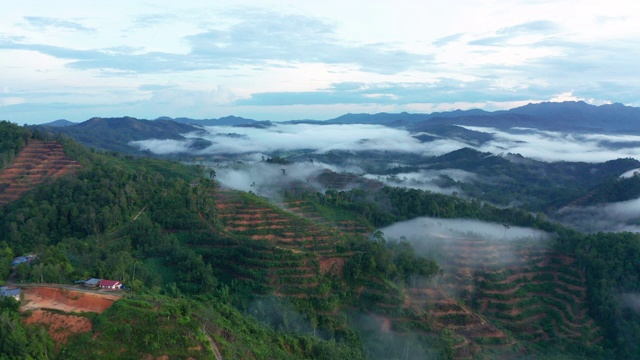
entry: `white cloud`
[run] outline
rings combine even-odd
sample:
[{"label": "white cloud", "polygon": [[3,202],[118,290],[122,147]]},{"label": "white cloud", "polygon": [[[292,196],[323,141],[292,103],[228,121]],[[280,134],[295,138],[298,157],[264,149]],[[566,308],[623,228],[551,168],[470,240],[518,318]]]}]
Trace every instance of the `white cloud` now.
[{"label": "white cloud", "polygon": [[159,155],[166,155],[180,153],[187,153],[191,151],[189,148],[191,141],[186,141],[167,139],[162,140],[156,139],[152,139],[148,140],[138,141],[133,141],[128,144],[132,146],[136,147],[140,150],[145,151],[147,150]]},{"label": "white cloud", "polygon": [[[203,153],[215,154],[220,153],[237,153],[299,150],[306,149],[321,153],[333,150],[367,150],[413,152],[424,147],[405,130],[399,130],[377,125],[329,125],[301,124],[295,125],[274,123],[272,127],[265,129],[249,127],[206,127],[210,134],[203,137],[215,143],[210,148],[203,150]],[[229,137],[220,135],[231,133],[243,135],[243,137]],[[187,136],[199,136],[197,133]]]},{"label": "white cloud", "polygon": [[388,175],[366,174],[363,177],[382,182],[386,185],[396,187],[403,187],[430,191],[438,193],[449,194],[457,193],[461,195],[461,190],[456,187],[443,187],[438,185],[438,180],[441,180],[441,176],[446,176],[451,178],[456,181],[467,182],[476,178],[475,174],[463,170],[455,169],[446,169],[442,170],[422,170],[418,172],[406,173],[400,173],[396,175]]},{"label": "white cloud", "polygon": [[21,104],[26,103],[26,99],[19,97],[0,97],[0,106],[7,106]]},{"label": "white cloud", "polygon": [[612,203],[600,204],[596,206],[580,207],[573,206],[564,208],[558,211],[558,216],[562,221],[572,225],[581,230],[589,232],[610,231],[623,231],[640,232],[640,198],[626,201]]},{"label": "white cloud", "polygon": [[620,178],[629,178],[635,176],[640,176],[640,168],[636,168],[638,169],[633,169],[626,172],[621,175],[620,174]]},{"label": "white cloud", "polygon": [[531,238],[540,240],[549,238],[549,234],[540,230],[515,226],[510,226],[506,227],[502,224],[493,223],[474,220],[448,219],[423,217],[396,223],[390,226],[381,229],[386,236],[394,238],[399,238],[403,236],[412,239],[428,241],[429,239],[458,236],[459,234],[472,233],[482,238],[493,240],[513,240],[527,238]]},{"label": "white cloud", "polygon": [[[36,0],[4,3],[0,18],[0,69],[0,83],[20,84],[24,106],[0,113],[14,121],[68,117],[77,121],[111,112],[143,118],[162,116],[212,117],[230,114],[261,119],[327,118],[354,111],[435,111],[474,107],[494,110],[538,101],[580,99],[596,104],[614,101],[636,106],[640,104],[634,94],[640,83],[635,75],[640,48],[636,39],[640,37],[640,8],[628,1],[583,1],[578,8],[573,1],[507,1],[407,2],[403,4],[379,0],[304,2],[289,0],[222,0],[210,3],[168,1],[139,2],[118,6],[111,2],[97,4],[74,1],[45,5]],[[323,92],[332,82],[360,82],[374,85],[412,82],[433,85],[432,89],[422,91],[425,97],[408,99],[400,86],[378,95],[363,94],[363,100],[345,106],[338,95],[329,102],[312,106],[275,106],[267,103],[254,106],[239,106],[233,102],[266,92]],[[175,84],[174,97],[152,97],[138,85],[152,83]],[[86,98],[86,93],[116,94],[125,88],[125,95],[114,101],[114,96]],[[203,96],[188,107],[184,100],[201,91]],[[451,87],[445,79],[458,79],[459,86]],[[372,105],[367,102],[382,100],[389,103]],[[53,114],[50,110],[55,104],[63,104]]]},{"label": "white cloud", "polygon": [[631,145],[617,149],[608,148],[606,142],[627,143],[640,142],[640,136],[626,135],[580,134],[566,134],[558,132],[529,129],[529,131],[508,132],[490,128],[463,126],[468,129],[478,131],[493,133],[494,139],[480,146],[478,150],[495,154],[504,153],[517,153],[529,158],[545,161],[566,161],[599,162],[628,157],[640,159],[640,148]]},{"label": "white cloud", "polygon": [[[355,124],[351,125],[330,125],[273,123],[267,128],[222,126],[218,127],[205,127],[206,133],[197,132],[183,135],[188,138],[196,138],[201,137],[214,143],[209,148],[193,152],[202,155],[260,153],[303,150],[321,153],[333,150],[356,151],[386,151],[410,153],[426,156],[435,156],[445,154],[466,147],[474,148],[480,151],[496,154],[516,153],[526,157],[547,162],[562,161],[599,162],[628,157],[640,159],[640,148],[634,145],[640,141],[640,136],[599,134],[566,134],[550,131],[541,131],[533,129],[514,129],[513,133],[490,128],[463,126],[467,129],[494,134],[494,139],[479,146],[474,146],[455,139],[439,139],[429,142],[422,143],[405,130],[376,125]],[[192,140],[181,141],[152,139],[134,142],[132,145],[160,154],[186,152]],[[607,146],[612,143],[616,145],[615,149]]]}]

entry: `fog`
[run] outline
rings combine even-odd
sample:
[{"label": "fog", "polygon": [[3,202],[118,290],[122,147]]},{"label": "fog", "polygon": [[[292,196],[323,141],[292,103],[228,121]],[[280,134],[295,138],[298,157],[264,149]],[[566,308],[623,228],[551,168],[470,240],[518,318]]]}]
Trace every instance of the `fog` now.
[{"label": "fog", "polygon": [[636,168],[638,169],[633,169],[626,172],[621,175],[620,174],[620,178],[630,178],[634,176],[640,176],[640,168]]},{"label": "fog", "polygon": [[370,358],[383,359],[429,360],[430,359],[438,359],[437,354],[427,347],[427,343],[420,337],[419,333],[409,331],[397,332],[391,329],[391,320],[380,316],[353,311],[348,314],[348,320],[351,326],[355,328],[362,340],[364,347]]},{"label": "fog", "polygon": [[449,195],[454,193],[463,194],[459,188],[454,186],[444,187],[440,185],[443,181],[442,177],[444,176],[460,182],[466,182],[478,178],[475,174],[463,170],[455,169],[445,169],[443,170],[422,170],[418,172],[404,173],[400,173],[396,175],[387,175],[367,174],[363,177],[382,182],[386,185],[396,187],[404,187],[430,191]]},{"label": "fog", "polygon": [[[434,260],[443,268],[452,268],[447,271],[455,271],[456,263],[452,257],[453,255],[444,249],[449,245],[454,245],[456,250],[464,253],[464,261],[467,266],[479,267],[512,265],[519,262],[522,258],[514,252],[520,244],[533,242],[538,246],[547,246],[547,240],[551,238],[548,233],[534,229],[473,220],[457,219],[446,219],[422,217],[411,220],[396,223],[381,230],[387,239],[405,239],[410,242],[418,254],[425,256]],[[508,243],[515,246],[502,246],[496,249],[498,256],[488,259],[485,251],[477,251],[479,248]],[[452,279],[441,279],[441,285],[454,285],[448,282]],[[476,240],[484,240],[482,245]]]},{"label": "fog", "polygon": [[491,128],[466,126],[461,126],[470,130],[490,133],[494,134],[494,139],[483,144],[475,149],[485,152],[490,152],[496,154],[506,152],[520,154],[525,157],[548,162],[559,161],[594,162],[602,162],[615,159],[628,157],[640,159],[640,149],[637,145],[640,141],[640,136],[632,135],[588,134],[571,134],[533,129],[515,128],[508,132]]},{"label": "fog", "polygon": [[348,125],[283,124],[273,123],[267,128],[222,126],[210,127],[203,127],[204,132],[193,132],[182,135],[188,138],[182,142],[182,146],[178,146],[175,140],[147,140],[131,142],[130,145],[143,149],[147,149],[158,154],[166,154],[172,151],[179,153],[188,152],[188,148],[194,138],[201,138],[211,141],[213,145],[201,150],[191,151],[195,154],[204,155],[229,154],[262,153],[303,150],[309,150],[321,153],[333,150],[351,150],[355,151],[374,150],[385,151],[439,154],[439,151],[452,151],[448,148],[432,150],[413,137],[408,131],[377,125],[366,125],[360,124]]},{"label": "fog", "polygon": [[628,308],[636,312],[640,313],[640,294],[636,293],[629,293],[625,294],[621,294],[621,303],[624,308]]},{"label": "fog", "polygon": [[560,210],[557,215],[559,220],[576,228],[579,230],[593,233],[602,231],[605,232],[617,232],[621,231],[640,232],[640,198],[631,200],[585,207],[575,207],[577,206],[566,207]]},{"label": "fog", "polygon": [[320,164],[293,164],[285,165],[262,162],[257,162],[253,163],[230,163],[215,168],[217,175],[217,180],[225,187],[237,190],[250,191],[265,196],[269,196],[287,187],[293,182],[303,181],[304,182],[323,171],[326,167]]},{"label": "fog", "polygon": [[[640,135],[586,134],[570,134],[517,127],[507,131],[484,127],[463,126],[470,130],[494,134],[492,139],[478,146],[455,139],[438,138],[428,142],[421,142],[407,130],[375,125],[358,124],[334,125],[271,123],[262,123],[254,127],[210,126],[194,132],[185,134],[186,140],[166,140],[154,139],[132,142],[131,146],[150,151],[160,155],[187,154],[210,161],[223,159],[228,162],[221,166],[217,162],[214,167],[218,173],[218,179],[224,186],[235,189],[254,192],[272,198],[280,191],[296,182],[302,182],[320,191],[327,190],[314,180],[318,174],[327,169],[340,173],[345,172],[360,174],[366,173],[356,159],[347,166],[313,162],[304,162],[287,165],[267,164],[260,159],[279,154],[284,157],[293,154],[301,158],[335,150],[358,152],[371,150],[394,152],[419,156],[437,156],[465,147],[469,147],[494,154],[520,154],[525,157],[545,161],[567,161],[600,162],[627,157],[640,159]],[[558,219],[584,231],[640,231],[640,201],[631,201],[586,208],[566,208],[558,214]],[[466,195],[451,180],[465,182],[478,179],[477,175],[460,170],[437,170],[423,169],[416,172],[408,172],[395,175],[365,174],[365,178],[377,180],[389,186],[412,188],[447,194]],[[475,224],[469,227],[469,231],[477,232],[486,227]],[[635,169],[619,175],[623,177],[634,176],[640,169]],[[198,139],[204,139],[213,144],[202,149],[203,142]],[[521,157],[504,157],[513,161],[521,161]],[[405,159],[406,166],[412,166],[411,161]],[[379,164],[381,169],[390,164]],[[507,233],[516,234],[515,228]]]},{"label": "fog", "polygon": [[[571,161],[598,162],[627,157],[640,158],[640,136],[630,135],[576,134],[565,134],[558,132],[516,128],[509,132],[490,128],[463,126],[470,130],[493,133],[494,139],[476,147],[473,141],[466,143],[458,139],[450,139],[440,138],[433,141],[422,143],[406,130],[386,127],[381,125],[351,124],[343,125],[295,124],[271,123],[262,127],[235,127],[231,126],[203,127],[201,131],[184,134],[186,140],[168,140],[154,139],[130,142],[131,146],[162,155],[184,153],[190,153],[194,155],[209,155],[283,152],[304,150],[319,153],[323,153],[333,150],[362,151],[371,150],[410,153],[427,156],[442,155],[464,147],[469,147],[482,151],[496,154],[507,153],[517,153],[530,158],[545,161]],[[198,150],[189,148],[197,137],[213,142],[211,146]]]},{"label": "fog", "polygon": [[510,241],[520,239],[546,239],[550,236],[545,232],[540,230],[515,226],[505,226],[501,224],[480,221],[476,220],[454,219],[447,219],[424,217],[414,219],[396,223],[380,230],[386,235],[384,236],[391,238],[396,238],[405,237],[411,241],[416,241],[420,242],[438,239],[457,237],[461,235],[471,235],[488,240]]},{"label": "fog", "polygon": [[160,155],[167,155],[194,152],[190,147],[194,141],[192,140],[185,140],[187,141],[180,140],[166,139],[162,140],[156,139],[148,139],[150,140],[135,141],[129,142],[129,145],[137,148],[143,151],[148,150],[155,154]]}]

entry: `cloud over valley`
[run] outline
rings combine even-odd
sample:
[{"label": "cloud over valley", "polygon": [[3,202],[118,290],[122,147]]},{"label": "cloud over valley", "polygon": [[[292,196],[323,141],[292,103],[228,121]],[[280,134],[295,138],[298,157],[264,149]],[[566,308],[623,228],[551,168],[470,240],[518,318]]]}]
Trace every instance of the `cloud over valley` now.
[{"label": "cloud over valley", "polygon": [[[640,159],[640,135],[592,134],[568,134],[557,132],[515,128],[509,131],[480,127],[463,126],[467,129],[492,134],[491,140],[480,144],[474,141],[453,137],[449,138],[436,136],[422,142],[417,135],[403,129],[387,127],[382,125],[352,124],[339,125],[331,124],[302,124],[268,122],[254,127],[221,126],[203,127],[203,131],[183,134],[187,139],[183,141],[152,139],[133,142],[129,144],[141,150],[147,149],[156,154],[191,153],[195,155],[248,154],[255,153],[262,154],[304,151],[310,153],[326,153],[332,151],[349,151],[354,152],[373,151],[409,153],[421,156],[438,156],[466,147],[497,155],[510,153],[519,154],[532,159],[550,162],[561,161],[602,162],[619,158],[633,158]],[[203,139],[212,143],[209,147],[195,149],[191,146],[196,139]]]}]

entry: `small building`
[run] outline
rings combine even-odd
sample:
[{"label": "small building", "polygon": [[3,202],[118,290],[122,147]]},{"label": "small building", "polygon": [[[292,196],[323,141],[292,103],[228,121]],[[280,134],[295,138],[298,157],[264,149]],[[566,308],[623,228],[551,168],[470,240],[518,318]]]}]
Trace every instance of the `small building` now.
[{"label": "small building", "polygon": [[102,281],[102,279],[92,278],[85,281],[84,281],[83,285],[89,287],[97,287],[100,281]]},{"label": "small building", "polygon": [[19,301],[20,300],[20,296],[21,290],[18,288],[11,287],[7,286],[4,286],[0,287],[0,296],[3,296],[12,297]]},{"label": "small building", "polygon": [[119,281],[109,280],[101,280],[98,282],[98,286],[103,289],[113,290],[117,290],[121,289],[122,285],[123,284]]}]

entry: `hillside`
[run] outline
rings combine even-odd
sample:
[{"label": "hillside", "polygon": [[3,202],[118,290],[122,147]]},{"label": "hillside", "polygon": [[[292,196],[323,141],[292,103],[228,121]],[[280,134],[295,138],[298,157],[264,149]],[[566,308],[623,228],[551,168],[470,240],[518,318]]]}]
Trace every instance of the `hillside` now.
[{"label": "hillside", "polygon": [[541,130],[546,130],[572,132],[597,132],[630,134],[640,134],[640,109],[623,105],[618,103],[598,106],[588,104],[582,101],[567,101],[562,103],[554,102],[546,102],[535,104],[530,104],[508,110],[489,112],[477,109],[426,114],[410,114],[406,113],[394,114],[385,113],[371,114],[348,114],[326,121],[330,123],[349,124],[381,124],[393,126],[407,126],[413,129],[438,125],[462,125],[492,127],[505,130],[515,127],[535,128]]},{"label": "hillside", "polygon": [[89,313],[96,314],[102,313],[111,306],[113,302],[121,298],[121,294],[115,294],[80,291],[60,288],[44,287],[28,287],[23,289],[23,296],[20,310],[27,315],[23,320],[25,324],[39,325],[45,325],[49,334],[55,342],[58,349],[66,344],[71,336],[92,331],[93,327]]},{"label": "hillside", "polygon": [[62,145],[56,142],[50,141],[31,140],[28,144],[16,157],[13,161],[10,166],[0,171],[0,206],[5,205],[16,200],[26,192],[45,182],[53,180],[71,171],[80,167],[81,165],[64,154]]},{"label": "hillside", "polygon": [[47,127],[46,130],[56,133],[68,135],[86,146],[98,149],[117,151],[128,153],[139,153],[136,149],[128,145],[131,141],[143,140],[152,138],[163,139],[185,139],[181,134],[198,130],[197,128],[187,124],[183,124],[168,120],[159,120],[153,121],[136,119],[129,117],[123,117],[121,118],[93,118],[78,124],[71,124],[61,127]]},{"label": "hillside", "polygon": [[[51,335],[30,324],[12,321],[0,324],[0,330],[15,328],[10,338],[26,345],[28,336],[43,337],[30,352],[54,351],[61,358],[108,358],[114,348],[124,358],[175,356],[210,358],[219,352],[221,358],[321,358],[334,359],[419,358],[467,359],[476,358],[629,358],[639,350],[628,340],[640,320],[628,307],[616,301],[617,291],[640,292],[639,272],[640,244],[637,234],[582,234],[520,209],[493,206],[482,201],[406,188],[381,187],[380,182],[359,180],[355,175],[324,172],[321,180],[332,189],[321,193],[303,181],[286,183],[276,202],[249,192],[223,188],[215,180],[216,172],[201,166],[188,166],[174,162],[90,151],[67,138],[58,139],[68,156],[83,165],[68,175],[45,182],[0,209],[0,274],[10,275],[9,263],[14,255],[37,252],[38,261],[11,269],[15,283],[71,283],[81,278],[96,277],[120,280],[132,290],[99,315],[82,315],[82,334],[65,336],[56,349]],[[470,218],[497,225],[504,241],[482,237],[472,232],[442,231],[428,236],[429,248],[411,239],[387,237],[376,229],[423,216],[441,219]],[[533,239],[505,240],[516,227],[543,230],[549,238],[543,242]],[[455,153],[446,161],[480,161],[481,155]],[[32,322],[52,328],[55,316],[49,315]],[[3,305],[11,319],[28,318],[12,310],[14,305]],[[23,355],[22,348],[2,345],[2,351]],[[61,309],[55,315],[79,316]],[[599,166],[618,169],[618,162]],[[488,160],[504,165],[502,157]],[[577,167],[577,173],[591,169]]]}]

